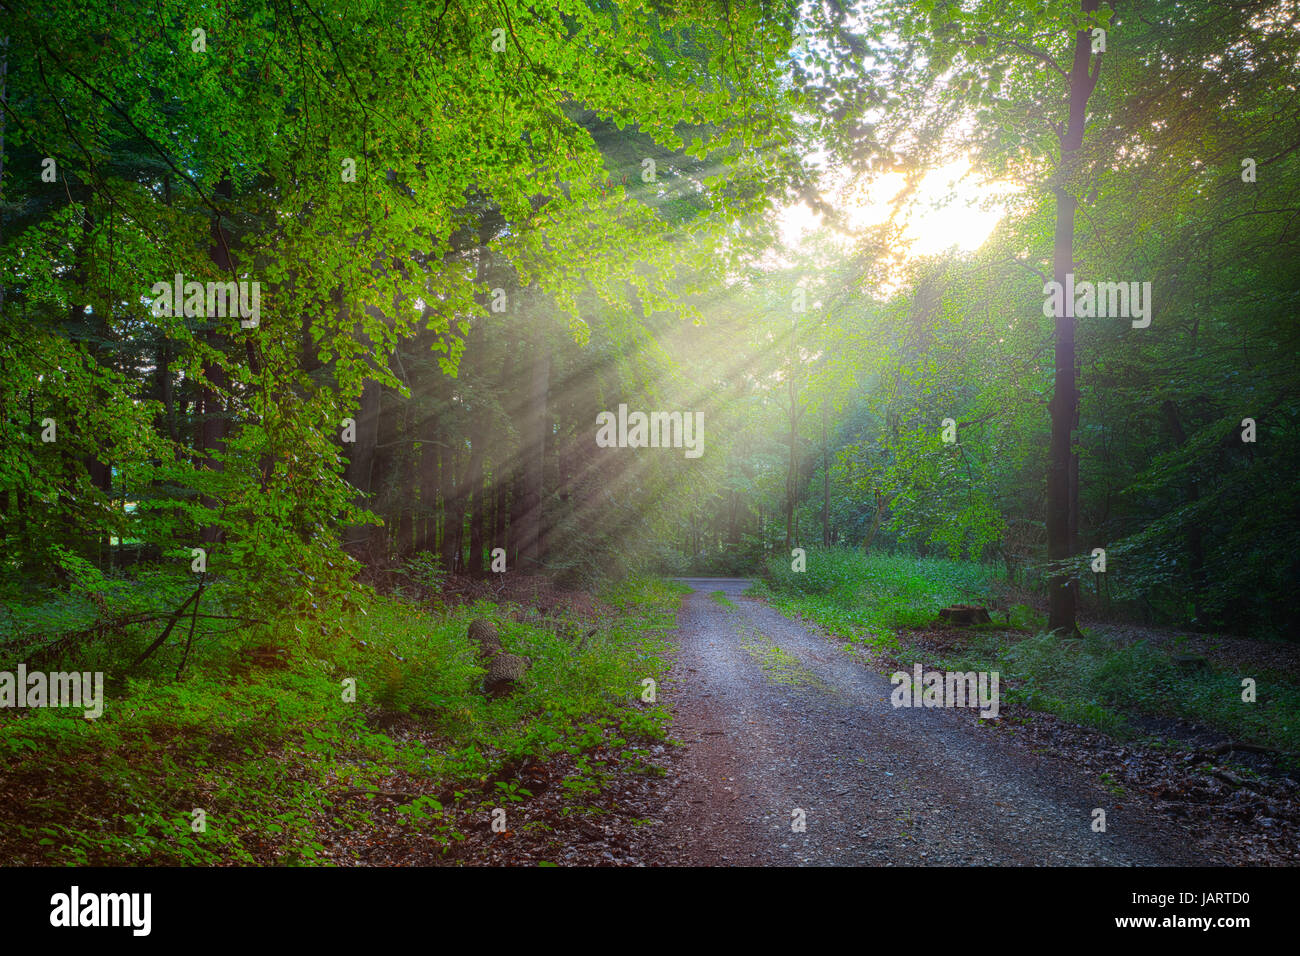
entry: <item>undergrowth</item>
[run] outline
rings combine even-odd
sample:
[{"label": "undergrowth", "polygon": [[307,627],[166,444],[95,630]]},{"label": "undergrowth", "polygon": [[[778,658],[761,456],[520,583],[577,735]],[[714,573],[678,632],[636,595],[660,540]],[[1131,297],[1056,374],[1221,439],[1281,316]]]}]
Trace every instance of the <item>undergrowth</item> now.
[{"label": "undergrowth", "polygon": [[[0,710],[0,756],[6,800],[0,802],[0,857],[12,864],[119,864],[327,863],[324,832],[367,826],[366,799],[397,774],[418,777],[423,795],[399,809],[404,818],[447,844],[459,838],[437,793],[467,792],[516,760],[563,751],[576,754],[611,738],[635,755],[637,741],[664,739],[667,716],[661,707],[640,704],[641,680],[664,678],[666,641],[682,589],[660,582],[639,579],[601,595],[615,611],[587,641],[575,642],[564,630],[511,619],[512,607],[484,602],[436,614],[399,598],[377,598],[351,607],[328,629],[308,621],[247,630],[223,643],[209,642],[194,650],[181,680],[174,677],[180,636],[132,677],[121,675],[140,639],[48,664],[48,670],[103,668],[110,676],[103,716],[86,720],[77,709]],[[476,616],[496,621],[505,648],[532,658],[533,666],[513,696],[485,698],[466,625]],[[269,647],[284,652],[262,667],[249,652]]]}]

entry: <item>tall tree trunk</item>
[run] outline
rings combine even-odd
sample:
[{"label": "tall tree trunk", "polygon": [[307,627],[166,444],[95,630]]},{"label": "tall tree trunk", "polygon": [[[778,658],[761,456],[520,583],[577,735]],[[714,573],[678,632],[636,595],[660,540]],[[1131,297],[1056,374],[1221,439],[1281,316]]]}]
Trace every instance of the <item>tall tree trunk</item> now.
[{"label": "tall tree trunk", "polygon": [[871,528],[866,538],[863,543],[863,551],[869,553],[872,544],[878,532],[882,522],[887,503],[878,489],[875,493],[876,499],[876,507]]},{"label": "tall tree trunk", "polygon": [[508,541],[509,568],[516,569],[521,568],[522,542],[524,525],[525,495],[524,489],[525,481],[522,461],[523,451],[523,442],[521,441],[519,459],[513,467],[510,482],[510,503]]},{"label": "tall tree trunk", "polygon": [[440,548],[443,566],[448,573],[454,573],[460,570],[461,563],[460,556],[463,513],[460,509],[460,501],[456,486],[457,456],[454,447],[444,446],[440,452],[440,489],[442,520],[442,534]]},{"label": "tall tree trunk", "polygon": [[[374,460],[378,437],[381,385],[372,381],[366,381],[363,387],[355,417],[355,442],[344,447],[348,457],[348,463],[344,473],[344,479],[361,493],[360,503],[369,505],[363,498],[374,490]],[[370,537],[367,526],[349,527],[345,533],[345,545],[353,551],[364,549]]]},{"label": "tall tree trunk", "polygon": [[[1208,580],[1206,573],[1202,524],[1194,519],[1186,525],[1188,564],[1192,595],[1193,615],[1199,625],[1203,626],[1202,611]],[[1181,448],[1187,440],[1177,405],[1171,400],[1165,400],[1164,410],[1177,446]],[[1187,487],[1188,500],[1194,504],[1200,500],[1199,480],[1192,476]]]},{"label": "tall tree trunk", "polygon": [[[484,478],[483,455],[486,428],[480,420],[474,427],[467,480],[465,484],[466,493],[470,498],[470,537],[467,570],[469,574],[477,576],[483,574],[484,536],[486,504],[486,490]],[[482,415],[475,415],[478,420]]]},{"label": "tall tree trunk", "polygon": [[373,499],[373,508],[382,520],[366,527],[366,550],[380,567],[385,567],[392,561],[398,541],[397,533],[401,508],[400,496],[385,493],[390,489],[400,485],[400,477],[393,474],[400,463],[399,445],[401,438],[400,419],[395,409],[386,414],[383,409],[384,393],[382,388],[379,392],[379,404],[375,432],[375,442],[370,475],[370,489]]},{"label": "tall tree trunk", "polygon": [[[1073,448],[1073,429],[1078,400],[1076,388],[1075,325],[1072,302],[1063,302],[1064,307],[1055,318],[1054,391],[1051,406],[1051,432],[1047,489],[1046,525],[1049,561],[1064,562],[1071,556],[1071,471]],[[1084,134],[1087,102],[1097,81],[1097,72],[1090,72],[1090,33],[1078,30],[1075,35],[1073,63],[1069,76],[1069,118],[1061,139],[1061,158],[1056,175],[1057,219],[1054,240],[1053,278],[1064,290],[1068,276],[1073,270],[1073,238],[1078,201],[1070,191],[1074,186],[1070,178],[1078,162]],[[1076,632],[1077,582],[1072,574],[1057,572],[1049,578],[1049,629]],[[1097,10],[1099,0],[1081,0],[1084,14]]]},{"label": "tall tree trunk", "polygon": [[[1069,516],[1068,529],[1070,554],[1079,554],[1080,494],[1080,458],[1078,445],[1072,436],[1069,481]],[[1071,427],[1073,436],[1078,434],[1081,416],[1080,391],[1077,386],[1080,377],[1081,365],[1076,351],[1075,370],[1075,379],[1076,383],[1073,418]]]},{"label": "tall tree trunk", "polygon": [[[510,491],[515,475],[514,462],[504,441],[498,439],[493,456],[492,481],[496,498],[492,531],[492,547],[504,549],[507,555],[507,568],[511,569],[516,565],[511,551],[515,546],[511,540],[515,536],[513,523],[508,532],[507,523],[514,513],[515,505],[510,499]],[[503,365],[499,385],[499,395],[512,396],[515,390],[513,381],[515,350],[507,344],[505,361]]]},{"label": "tall tree trunk", "polygon": [[157,351],[157,366],[159,395],[163,408],[163,416],[160,424],[170,440],[174,443],[179,441],[179,437],[172,367],[171,368],[172,356],[169,341],[165,336],[160,336]]},{"label": "tall tree trunk", "polygon": [[[75,194],[87,204],[81,220],[81,238],[75,251],[74,264],[69,277],[69,299],[76,298],[69,307],[69,323],[77,340],[83,343],[95,367],[115,366],[112,353],[103,347],[111,333],[105,316],[94,310],[90,292],[87,264],[91,249],[92,223],[89,207],[91,192],[77,184]],[[102,441],[96,450],[80,458],[94,487],[111,501],[111,474],[110,449]],[[86,542],[85,555],[102,570],[111,567],[111,538],[105,532]],[[80,528],[70,525],[68,529],[70,538],[82,537]],[[78,294],[72,292],[71,286],[76,286]],[[75,188],[65,183],[71,191]]]},{"label": "tall tree trunk", "polygon": [[485,517],[484,542],[484,548],[490,551],[494,546],[497,518],[497,510],[498,498],[495,480],[495,465],[489,461],[484,470],[484,513]]},{"label": "tall tree trunk", "polygon": [[522,439],[522,496],[518,542],[520,568],[527,571],[537,571],[542,560],[541,545],[542,511],[547,444],[547,425],[549,421],[547,402],[550,368],[550,353],[539,340],[535,349],[531,365]]},{"label": "tall tree trunk", "polygon": [[790,439],[785,501],[785,548],[788,553],[794,545],[794,521],[796,486],[796,449],[798,432],[796,408],[797,394],[792,374],[788,386],[790,402],[789,424],[790,428]]},{"label": "tall tree trunk", "polygon": [[419,453],[419,497],[421,518],[418,529],[418,546],[420,550],[437,552],[437,511],[438,489],[437,446],[430,436],[425,436],[422,441]]},{"label": "tall tree trunk", "polygon": [[[414,495],[402,494],[398,500],[399,515],[394,550],[398,556],[404,558],[412,553],[414,546],[414,532],[415,514],[418,508],[418,501]],[[412,448],[402,447],[398,466],[401,473],[401,479],[399,485],[400,489],[414,489],[418,480],[418,455]]]},{"label": "tall tree trunk", "polygon": [[[1069,554],[1080,554],[1079,541],[1079,500],[1080,480],[1079,469],[1080,461],[1077,447],[1071,454],[1069,481],[1070,499],[1070,506],[1068,530],[1069,540]],[[1078,422],[1078,417],[1076,413],[1075,422],[1075,430],[1077,434]]]},{"label": "tall tree trunk", "polygon": [[509,470],[503,465],[494,461],[492,471],[492,480],[494,488],[495,498],[492,538],[492,548],[505,550],[508,554],[508,545],[507,534]]},{"label": "tall tree trunk", "polygon": [[[485,538],[486,492],[484,476],[484,462],[489,424],[487,418],[487,383],[478,360],[480,343],[484,336],[484,324],[489,314],[486,295],[481,291],[476,291],[475,300],[483,314],[474,317],[467,339],[467,349],[474,364],[474,373],[471,380],[478,386],[470,395],[472,408],[469,422],[471,450],[462,495],[470,514],[470,534],[468,561],[465,569],[471,576],[480,576],[483,572],[483,563]],[[486,283],[488,259],[488,242],[491,235],[486,214],[480,218],[475,263],[475,284],[477,289],[482,290]]]},{"label": "tall tree trunk", "polygon": [[[203,379],[206,383],[200,394],[200,423],[196,449],[204,469],[219,473],[225,469],[223,463],[215,456],[224,450],[227,431],[226,411],[223,394],[230,384],[224,369],[218,362],[206,361],[202,365]],[[234,274],[234,264],[230,250],[230,237],[226,234],[219,213],[211,220],[210,229],[212,244],[209,251],[211,260],[223,277]],[[214,189],[214,195],[228,201],[233,197],[233,185],[230,179],[224,177]],[[202,529],[201,538],[204,543],[216,543],[220,538],[220,529],[213,524]],[[204,340],[214,349],[218,349],[222,336],[214,329],[208,328],[204,334]],[[216,500],[206,495],[200,499],[204,506],[211,509],[216,507]]]},{"label": "tall tree trunk", "polygon": [[822,414],[822,437],[824,490],[822,515],[823,531],[823,546],[827,547],[831,546],[830,517],[830,485],[827,428],[827,420],[828,410],[823,403]]}]

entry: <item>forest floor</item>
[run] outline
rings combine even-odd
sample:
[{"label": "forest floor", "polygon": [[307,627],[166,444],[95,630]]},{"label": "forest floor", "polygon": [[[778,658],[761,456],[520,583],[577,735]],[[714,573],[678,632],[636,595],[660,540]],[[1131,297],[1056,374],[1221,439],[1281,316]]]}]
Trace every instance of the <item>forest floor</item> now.
[{"label": "forest floor", "polygon": [[[491,862],[527,862],[534,856],[569,865],[1283,865],[1299,863],[1300,790],[1292,777],[1269,770],[1256,755],[1223,753],[1224,735],[1185,720],[1132,717],[1143,735],[1113,735],[1005,700],[998,719],[980,719],[976,710],[953,708],[893,708],[888,673],[920,659],[928,670],[969,637],[956,628],[917,628],[890,654],[841,643],[814,625],[784,616],[763,600],[745,595],[746,579],[696,579],[680,610],[671,673],[659,692],[673,714],[672,737],[680,746],[652,748],[657,775],[621,773],[611,764],[608,785],[590,799],[585,818],[573,818],[553,791],[512,811],[526,818],[548,819],[549,850],[523,832],[490,852]],[[1097,809],[1105,810],[1105,832],[1094,830]],[[537,768],[535,782],[564,772]],[[1225,650],[1234,659],[1247,652],[1231,643]],[[1144,631],[1140,638],[1158,643],[1161,633]]]},{"label": "forest floor", "polygon": [[[461,583],[436,597],[387,598],[337,624],[343,640],[324,633],[288,658],[250,666],[248,649],[218,646],[181,682],[164,675],[134,683],[95,721],[49,709],[0,713],[0,864],[356,865],[1267,865],[1300,863],[1300,789],[1292,762],[1300,651],[1271,642],[1195,638],[1208,670],[1188,677],[1169,667],[1194,639],[1171,632],[1097,625],[1087,640],[1056,642],[1029,627],[951,628],[933,622],[948,595],[914,586],[909,573],[941,578],[952,568],[891,559],[842,603],[865,614],[771,589],[761,598],[740,578],[630,581],[594,596],[531,580]],[[1001,670],[1001,702],[997,720],[967,708],[894,708],[888,674],[919,662],[928,670]],[[535,660],[524,686],[501,700],[483,697],[466,626],[475,616],[495,620],[508,647]],[[1243,706],[1237,685],[1242,673],[1259,676],[1260,704]],[[339,693],[339,675],[357,675],[358,703]],[[204,809],[207,830],[192,828],[193,807]],[[1105,832],[1093,830],[1096,810],[1105,810]]]}]

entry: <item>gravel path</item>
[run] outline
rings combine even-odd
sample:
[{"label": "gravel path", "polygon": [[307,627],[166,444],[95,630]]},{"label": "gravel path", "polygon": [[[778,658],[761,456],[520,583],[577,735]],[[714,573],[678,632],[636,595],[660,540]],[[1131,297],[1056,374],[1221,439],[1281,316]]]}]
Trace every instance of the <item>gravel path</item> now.
[{"label": "gravel path", "polygon": [[[675,769],[659,835],[679,863],[708,865],[1159,865],[1199,863],[1177,832],[1127,798],[1121,800],[1063,761],[1005,742],[965,711],[891,707],[889,679],[865,667],[827,637],[786,618],[762,602],[743,596],[747,579],[683,579],[696,590],[685,598],[679,620],[677,658],[662,693],[675,713],[674,737],[688,745]],[[1106,810],[1107,833],[1092,832],[1093,807]],[[793,831],[794,809],[805,811],[806,832]],[[736,606],[728,607],[710,595],[721,589]]]}]

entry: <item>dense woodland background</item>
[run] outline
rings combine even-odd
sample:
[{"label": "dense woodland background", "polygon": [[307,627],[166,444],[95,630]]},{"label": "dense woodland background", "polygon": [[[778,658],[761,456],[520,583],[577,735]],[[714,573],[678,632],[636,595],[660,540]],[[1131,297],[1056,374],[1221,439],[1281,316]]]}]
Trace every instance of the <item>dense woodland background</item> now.
[{"label": "dense woodland background", "polygon": [[[1300,152],[1297,9],[1291,2],[875,3],[313,3],[7,4],[3,7],[3,300],[0,306],[0,547],[9,639],[110,628],[203,606],[208,626],[327,614],[386,573],[488,575],[492,548],[504,548],[510,572],[544,573],[575,586],[637,571],[746,573],[798,546],[838,545],[997,561],[1026,589],[1075,586],[1088,611],[1250,634],[1298,634],[1284,595],[1300,576],[1297,337]],[[978,252],[906,256],[899,221],[854,230],[836,185],[897,171],[913,186],[925,170],[960,155],[1003,185],[1007,214]],[[1144,330],[1115,319],[1077,319],[1067,331],[1042,314],[1042,284],[1060,271],[1062,243],[1078,276],[1153,283],[1154,319]],[[595,447],[595,416],[618,407],[704,412],[705,454]],[[180,272],[188,279],[261,281],[262,321],[152,315],[150,287]],[[779,212],[801,202],[820,211],[822,228],[790,248],[780,243]],[[1095,547],[1107,549],[1106,575],[1088,570]],[[955,420],[960,441],[942,442],[942,420]],[[190,570],[194,547],[206,549],[206,572]],[[1052,397],[1077,378],[1077,403]],[[1257,422],[1257,441],[1242,441],[1242,419]]]},{"label": "dense woodland background", "polygon": [[[681,862],[661,832],[674,710],[672,663],[695,632],[677,630],[686,574],[755,576],[756,608],[817,625],[867,667],[1002,673],[1003,718],[964,729],[1054,755],[1126,804],[1141,799],[1175,822],[1199,860],[1295,863],[1300,827],[1300,631],[1289,598],[1300,575],[1300,6],[1293,0],[772,0],[70,0],[0,0],[0,863],[73,864]],[[1080,280],[1151,283],[1151,324],[1044,313],[1045,286],[1072,274]],[[598,447],[597,416],[620,408],[703,416],[703,450]],[[739,627],[742,608],[722,591],[689,599],[760,686],[801,674],[790,651]],[[106,676],[102,714],[8,698],[18,666]],[[159,308],[155,285],[259,282],[259,320]],[[957,632],[938,612],[967,601],[991,608],[993,622]],[[997,221],[982,238],[969,202]],[[487,820],[509,808],[509,837]]]}]

